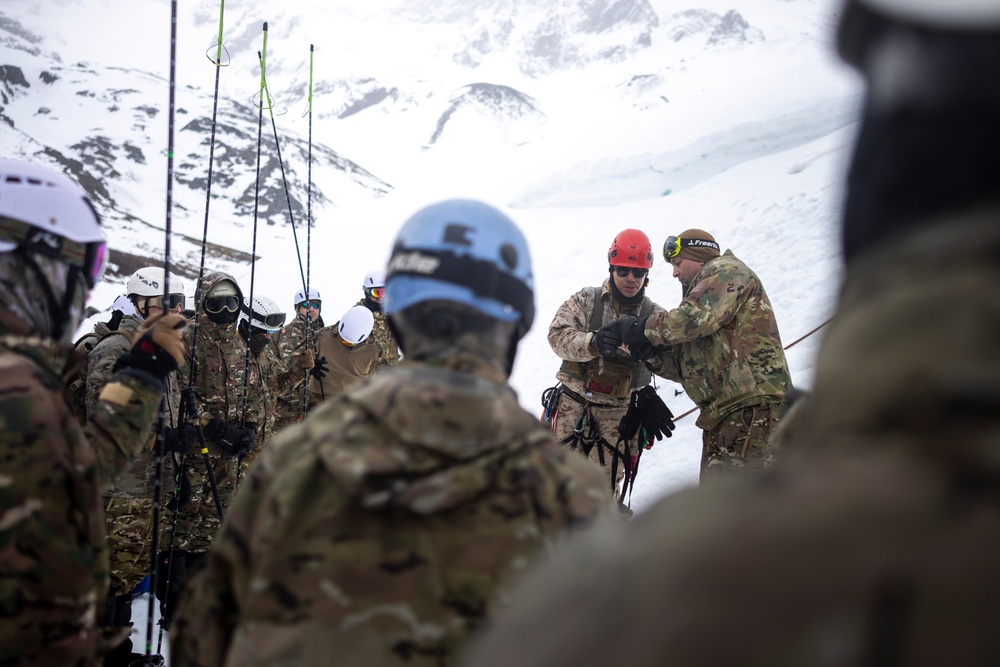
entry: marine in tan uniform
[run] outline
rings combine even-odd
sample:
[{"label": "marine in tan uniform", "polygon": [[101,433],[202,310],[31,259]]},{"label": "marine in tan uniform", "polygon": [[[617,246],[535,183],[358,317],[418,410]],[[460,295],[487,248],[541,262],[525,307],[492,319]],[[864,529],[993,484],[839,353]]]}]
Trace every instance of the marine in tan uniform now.
[{"label": "marine in tan uniform", "polygon": [[454,200],[423,208],[401,228],[388,269],[386,311],[400,337],[406,358],[320,406],[301,423],[281,432],[255,465],[211,551],[208,566],[190,584],[181,603],[176,630],[170,634],[172,665],[450,665],[472,633],[488,622],[507,591],[536,557],[570,528],[582,528],[611,509],[602,474],[577,455],[556,446],[549,431],[521,407],[507,382],[518,341],[532,324],[533,312],[532,278],[527,245],[519,230],[501,212],[478,202]]},{"label": "marine in tan uniform", "polygon": [[652,374],[641,363],[632,359],[620,349],[621,339],[606,345],[602,354],[596,334],[603,326],[629,315],[645,317],[664,310],[647,297],[645,290],[654,255],[648,238],[641,230],[625,229],[615,237],[608,251],[609,276],[600,287],[584,287],[559,307],[548,329],[548,341],[554,353],[563,360],[556,377],[560,384],[557,410],[552,420],[552,427],[558,442],[579,452],[604,469],[612,497],[618,498],[625,475],[637,450],[637,442],[624,443],[619,433],[619,425],[628,410],[632,393],[650,384]]},{"label": "marine in tan uniform", "polygon": [[380,368],[381,349],[376,339],[372,337],[374,318],[371,312],[363,306],[354,306],[337,322],[319,332],[316,338],[316,354],[321,366],[325,365],[328,369],[322,375],[314,373],[309,382],[310,405],[315,406],[340,395],[362,379],[367,377]]},{"label": "marine in tan uniform", "polygon": [[[616,535],[602,531],[538,572],[492,636],[467,657],[470,667],[595,667],[615,663],[626,646],[630,665],[742,665],[758,667],[893,665],[972,667],[1000,662],[1000,457],[1000,289],[1000,129],[995,123],[1000,111],[1000,6],[995,3],[917,3],[910,0],[850,0],[842,12],[838,42],[842,54],[863,71],[868,87],[847,186],[843,241],[846,277],[836,314],[819,352],[813,393],[796,408],[780,459],[772,470],[671,496]],[[597,627],[618,639],[616,644],[589,641]],[[902,184],[913,197],[900,197]]]}]

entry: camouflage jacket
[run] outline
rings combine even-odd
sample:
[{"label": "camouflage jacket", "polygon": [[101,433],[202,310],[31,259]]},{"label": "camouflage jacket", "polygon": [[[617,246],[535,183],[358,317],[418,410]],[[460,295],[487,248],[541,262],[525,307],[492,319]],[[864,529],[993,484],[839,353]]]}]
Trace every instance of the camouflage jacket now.
[{"label": "camouflage jacket", "polygon": [[714,428],[726,414],[750,406],[765,403],[780,405],[791,381],[773,309],[762,284],[754,272],[728,250],[725,254],[704,264],[685,291],[681,304],[676,308],[650,317],[646,324],[645,335],[653,345],[664,347],[649,362],[650,369],[658,375],[681,383],[685,391],[701,410],[697,425],[706,431]]},{"label": "camouflage jacket", "polygon": [[105,520],[101,496],[104,485],[123,471],[140,446],[150,438],[163,387],[149,374],[127,370],[117,373],[106,385],[86,426],[81,428],[64,398],[64,380],[56,369],[65,368],[73,349],[35,338],[0,336],[0,448],[2,459],[0,493],[3,520],[0,524],[0,602],[4,611],[0,623],[0,664],[100,665],[97,655],[105,650],[102,640],[105,596],[109,586]]},{"label": "camouflage jacket", "polygon": [[[572,391],[597,404],[624,405],[628,403],[630,391],[647,385],[650,379],[649,372],[624,354],[616,354],[610,359],[603,359],[594,353],[590,345],[593,334],[591,319],[595,304],[594,288],[588,287],[580,290],[563,303],[557,311],[548,329],[548,340],[552,349],[564,362],[555,377]],[[628,306],[620,304],[613,296],[608,278],[603,284],[600,294],[602,312],[601,323],[605,324],[624,317],[638,316],[643,302]],[[623,388],[617,395],[588,390],[588,384],[609,386],[618,382],[620,377],[624,382]],[[652,313],[663,312],[663,308],[650,301]]]},{"label": "camouflage jacket", "polygon": [[[300,316],[295,319],[273,335],[269,346],[277,359],[284,365],[287,372],[287,379],[276,395],[275,406],[275,426],[276,430],[296,421],[302,416],[304,395],[303,391],[309,378],[308,371],[299,367],[299,359],[306,349],[306,320]],[[311,322],[312,332],[312,347],[315,348],[315,336],[324,326],[322,316]]]},{"label": "camouflage jacket", "polygon": [[[849,264],[836,315],[827,331],[817,359],[814,392],[797,405],[780,462],[761,477],[732,479],[724,485],[682,491],[666,498],[615,533],[593,531],[527,580],[510,614],[468,658],[469,667],[591,667],[617,663],[621,646],[631,646],[630,667],[658,667],[665,664],[764,667],[890,665],[994,665],[1000,660],[1000,478],[1000,289],[1000,207],[954,216],[871,249]],[[599,634],[615,642],[581,642],[574,639]]]},{"label": "camouflage jacket", "polygon": [[[142,322],[137,316],[124,316],[121,321],[118,330],[128,335],[106,335],[91,351],[87,358],[85,366],[87,406],[88,415],[97,408],[101,391],[112,377],[114,364],[131,349],[133,335]],[[152,498],[155,485],[155,437],[153,437],[134,458],[127,471],[113,480],[110,488],[105,491],[105,497]],[[170,373],[164,382],[166,402],[164,415],[166,428],[176,427],[180,400],[180,393],[175,373]]]},{"label": "camouflage jacket", "polygon": [[342,344],[338,331],[338,322],[321,330],[317,335],[317,359],[325,356],[329,369],[321,382],[311,376],[309,386],[311,406],[340,395],[360,380],[374,373],[379,367],[379,361],[381,354],[380,346],[376,339],[371,336],[360,344],[350,348]]},{"label": "camouflage jacket", "polygon": [[[385,314],[381,309],[373,310],[369,309],[373,314],[375,320],[371,336],[374,337],[379,344],[379,353],[378,368],[394,365],[401,359],[398,343],[395,339],[388,325]],[[365,298],[361,298],[355,305],[368,307]]]},{"label": "camouflage jacket", "polygon": [[556,446],[549,431],[520,407],[513,392],[496,371],[471,374],[404,360],[317,409],[303,422],[279,434],[252,471],[210,553],[207,568],[192,580],[171,638],[172,665],[448,665],[473,631],[489,620],[511,582],[567,528],[582,528],[611,508],[603,475],[578,455]]}]

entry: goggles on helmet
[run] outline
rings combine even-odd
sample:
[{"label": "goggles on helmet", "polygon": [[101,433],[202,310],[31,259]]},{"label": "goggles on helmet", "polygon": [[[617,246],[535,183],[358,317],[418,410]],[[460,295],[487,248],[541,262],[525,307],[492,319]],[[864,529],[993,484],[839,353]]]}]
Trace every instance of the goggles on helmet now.
[{"label": "goggles on helmet", "polygon": [[9,239],[27,251],[64,262],[80,269],[89,288],[93,289],[100,281],[108,263],[108,249],[105,241],[97,241],[86,243],[76,242],[62,236],[16,220],[0,216],[0,238]]},{"label": "goggles on helmet", "polygon": [[252,312],[252,318],[259,322],[263,322],[267,327],[277,328],[283,326],[286,318],[286,314],[282,313],[263,315],[257,312]]},{"label": "goggles on helmet", "polygon": [[623,278],[629,275],[630,271],[635,278],[643,278],[648,274],[648,269],[625,267],[620,267],[616,266],[614,269],[617,276]]},{"label": "goggles on helmet", "polygon": [[721,252],[719,245],[716,242],[703,239],[685,238],[681,238],[673,235],[667,237],[663,249],[663,256],[668,262],[679,254],[683,247],[706,247],[715,249],[717,252]]},{"label": "goggles on helmet", "polygon": [[204,308],[207,313],[216,314],[226,311],[231,312],[237,312],[240,308],[240,302],[237,296],[219,296],[206,298],[204,304]]},{"label": "goggles on helmet", "polygon": [[385,294],[385,287],[374,287],[372,288],[366,288],[366,292],[370,298],[376,301],[381,301]]},{"label": "goggles on helmet", "polygon": [[186,304],[186,298],[184,294],[168,294],[166,301],[166,306],[164,306],[164,299],[163,295],[147,298],[147,307],[158,307],[166,311],[173,311],[179,306],[183,310]]}]

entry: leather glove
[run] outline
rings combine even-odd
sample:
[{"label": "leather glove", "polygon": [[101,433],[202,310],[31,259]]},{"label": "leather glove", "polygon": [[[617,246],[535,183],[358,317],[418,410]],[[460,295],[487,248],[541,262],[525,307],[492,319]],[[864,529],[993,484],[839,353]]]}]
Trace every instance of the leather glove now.
[{"label": "leather glove", "polygon": [[163,381],[169,373],[186,363],[186,346],[182,336],[182,330],[187,324],[187,320],[179,314],[172,313],[148,318],[138,328],[134,336],[131,350],[116,362],[114,369],[116,371],[122,368],[133,368],[147,372]]},{"label": "leather glove", "polygon": [[637,404],[641,415],[642,425],[646,432],[647,441],[650,445],[654,437],[661,441],[663,436],[670,438],[675,427],[672,413],[656,392],[652,386],[647,386],[637,392]]},{"label": "leather glove", "polygon": [[637,435],[641,422],[641,416],[637,402],[638,398],[638,391],[632,391],[629,407],[620,421],[618,428],[619,435],[623,440],[632,441]]},{"label": "leather glove", "polygon": [[605,357],[615,352],[623,342],[619,329],[619,322],[615,321],[604,325],[594,333],[590,343],[596,350],[600,356]]},{"label": "leather glove", "polygon": [[328,372],[329,370],[325,356],[321,357],[315,361],[315,365],[309,370],[310,374],[318,380],[322,380]]},{"label": "leather glove", "polygon": [[185,455],[189,454],[198,441],[198,436],[196,428],[188,423],[180,427],[167,429],[164,438],[164,445],[166,451]]},{"label": "leather glove", "polygon": [[315,365],[315,356],[313,350],[306,350],[299,356],[298,363],[299,368],[308,370],[313,368]]},{"label": "leather glove", "polygon": [[644,360],[653,354],[655,348],[652,344],[646,337],[644,331],[648,316],[641,318],[626,318],[618,321],[620,334],[622,341],[629,349],[630,355],[637,360]]}]

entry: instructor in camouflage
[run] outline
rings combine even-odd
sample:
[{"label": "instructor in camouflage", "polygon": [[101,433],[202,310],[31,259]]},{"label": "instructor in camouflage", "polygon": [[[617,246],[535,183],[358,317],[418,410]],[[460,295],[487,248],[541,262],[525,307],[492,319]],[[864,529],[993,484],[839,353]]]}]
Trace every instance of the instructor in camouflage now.
[{"label": "instructor in camouflage", "polygon": [[701,411],[696,424],[704,431],[700,481],[704,482],[734,472],[761,469],[774,461],[766,445],[791,382],[773,308],[757,275],[728,249],[723,255],[713,235],[697,228],[666,238],[663,253],[684,290],[679,307],[649,316],[626,319],[609,327],[615,328],[634,357],[646,360],[649,368],[658,375],[680,383]]},{"label": "instructor in camouflage", "polygon": [[509,589],[537,555],[569,528],[581,528],[611,509],[602,475],[580,457],[556,446],[549,431],[521,407],[507,382],[518,344],[533,320],[532,277],[527,245],[518,228],[498,210],[478,202],[452,199],[418,211],[400,230],[388,268],[386,311],[406,355],[399,364],[379,372],[275,437],[241,490],[203,570],[185,591],[171,643],[171,665],[376,665],[439,666],[451,664],[471,634],[489,620]]},{"label": "instructor in camouflage", "polygon": [[88,422],[81,427],[64,398],[65,378],[73,375],[80,361],[70,344],[90,292],[102,276],[108,251],[97,215],[79,187],[62,174],[28,163],[0,158],[0,481],[0,665],[100,665],[101,656],[125,637],[121,633],[104,636],[105,601],[109,587],[106,522],[101,497],[102,489],[127,468],[130,460],[149,439],[163,390],[163,378],[185,359],[180,330],[185,320],[175,315],[149,320],[135,331],[135,344],[115,363],[114,372],[95,401]]},{"label": "instructor in camouflage", "polygon": [[652,248],[647,236],[641,230],[625,229],[614,238],[608,252],[609,276],[600,287],[584,287],[560,306],[548,328],[548,341],[554,353],[563,360],[556,377],[560,383],[558,405],[552,420],[552,427],[558,442],[578,451],[605,471],[612,497],[626,494],[619,490],[636,450],[636,441],[629,443],[633,448],[626,452],[626,445],[619,436],[619,424],[629,408],[631,393],[649,385],[652,375],[641,363],[632,359],[620,349],[621,340],[617,339],[605,345],[605,352],[601,352],[597,335],[602,326],[628,315],[643,317],[664,311],[645,294],[649,271],[653,262]]},{"label": "instructor in camouflage", "polygon": [[385,289],[385,270],[374,270],[366,274],[363,280],[363,297],[356,305],[363,306],[372,312],[374,319],[372,335],[379,347],[379,357],[377,369],[397,364],[400,359],[398,343],[389,327],[383,309]]},{"label": "instructor in camouflage", "polygon": [[[295,307],[296,317],[281,329],[271,335],[271,347],[277,359],[288,367],[292,375],[289,379],[291,384],[279,393],[276,402],[274,431],[278,431],[302,418],[306,407],[307,387],[311,369],[322,365],[315,354],[315,336],[324,326],[321,310],[322,304],[320,293],[311,287],[306,298],[306,292],[300,291],[295,294]],[[317,372],[325,372],[325,368],[320,368]]]}]

